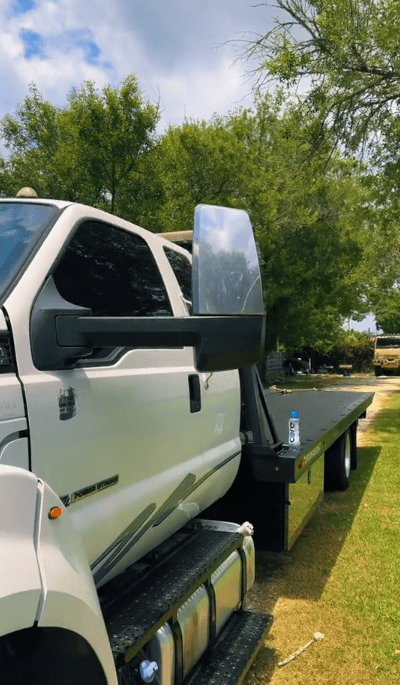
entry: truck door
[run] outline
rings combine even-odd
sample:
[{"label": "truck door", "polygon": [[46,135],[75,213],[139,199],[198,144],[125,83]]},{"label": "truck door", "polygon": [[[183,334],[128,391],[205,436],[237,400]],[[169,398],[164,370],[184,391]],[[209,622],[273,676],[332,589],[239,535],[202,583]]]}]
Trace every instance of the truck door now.
[{"label": "truck door", "polygon": [[[35,369],[27,347],[28,331],[23,329],[18,309],[21,299],[14,296],[8,311],[13,327],[16,347],[21,347],[19,372],[25,393],[30,433],[32,471],[49,484],[65,503],[83,540],[97,582],[103,582],[151,549],[209,503],[206,482],[212,478],[216,464],[207,463],[202,452],[203,413],[192,409],[189,378],[195,375],[192,349],[96,349],[86,358],[80,359],[74,368],[46,371]],[[48,274],[63,299],[76,305],[90,308],[94,316],[173,316],[180,292],[166,287],[153,252],[142,235],[103,221],[89,219],[81,221],[77,230],[58,256]],[[41,292],[32,294],[32,301],[26,303],[29,311]],[[213,500],[218,496],[218,483],[214,484]],[[32,263],[43,258],[43,248]]]},{"label": "truck door", "polygon": [[[240,413],[240,384],[238,370],[231,370],[222,372],[208,373],[198,373],[199,389],[199,395],[204,429],[202,433],[202,449],[205,459],[215,464],[229,463],[232,454],[240,449],[239,435]],[[192,273],[192,266],[188,255],[174,247],[164,246],[164,251],[181,291],[181,299],[185,307],[185,314],[190,316],[192,309],[191,293]],[[226,470],[224,492],[229,488],[237,472],[232,467]],[[222,483],[221,474],[216,473],[214,477]],[[236,460],[236,469],[240,461]]]}]

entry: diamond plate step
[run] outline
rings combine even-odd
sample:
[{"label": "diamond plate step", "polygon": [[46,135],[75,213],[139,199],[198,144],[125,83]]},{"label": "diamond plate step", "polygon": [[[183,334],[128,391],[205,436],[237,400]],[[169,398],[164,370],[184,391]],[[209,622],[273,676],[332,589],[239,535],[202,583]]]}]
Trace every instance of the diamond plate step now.
[{"label": "diamond plate step", "polygon": [[147,575],[143,582],[135,582],[129,597],[124,597],[120,604],[113,607],[111,615],[106,613],[105,617],[111,645],[115,660],[125,655],[129,660],[147,641],[174,613],[177,609],[211,574],[234,549],[240,546],[243,538],[242,534],[201,530],[191,534],[187,541],[182,544],[179,549]]},{"label": "diamond plate step", "polygon": [[198,671],[184,681],[184,685],[240,685],[243,681],[248,670],[260,649],[273,622],[273,616],[256,614],[250,612],[240,611],[232,615],[219,640],[210,653],[205,661],[200,662]]}]

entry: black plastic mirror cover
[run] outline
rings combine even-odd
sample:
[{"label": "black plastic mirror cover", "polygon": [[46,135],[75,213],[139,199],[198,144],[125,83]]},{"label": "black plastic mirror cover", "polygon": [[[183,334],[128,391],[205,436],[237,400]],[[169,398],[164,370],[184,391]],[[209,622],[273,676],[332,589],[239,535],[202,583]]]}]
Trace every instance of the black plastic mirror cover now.
[{"label": "black plastic mirror cover", "polygon": [[[195,348],[195,366],[198,372],[211,372],[237,369],[258,363],[261,359],[264,347],[265,331],[265,316],[238,316],[234,317],[215,317],[211,335],[203,334]],[[211,317],[197,317],[200,322],[205,319],[210,320]]]},{"label": "black plastic mirror cover", "polygon": [[36,299],[31,313],[30,332],[32,355],[35,367],[41,370],[52,370],[68,368],[74,365],[78,357],[91,355],[92,349],[85,346],[60,347],[57,342],[56,335],[56,321],[58,317],[66,315],[68,319],[72,314],[86,316],[91,315],[91,310],[76,306],[64,300],[57,291],[53,278],[49,277]]},{"label": "black plastic mirror cover", "polygon": [[243,317],[164,317],[150,318],[68,316],[65,312],[56,317],[56,338],[60,351],[64,348],[70,350],[114,346],[130,348],[140,348],[147,347],[157,349],[164,349],[188,346],[194,347],[196,368],[200,372],[220,371],[234,369],[253,364],[260,360],[263,347],[264,317],[259,316]]},{"label": "black plastic mirror cover", "polygon": [[241,316],[264,315],[263,290],[257,249],[248,213],[242,210],[202,204],[197,206],[195,212],[193,239],[193,314],[221,316],[232,315]]}]

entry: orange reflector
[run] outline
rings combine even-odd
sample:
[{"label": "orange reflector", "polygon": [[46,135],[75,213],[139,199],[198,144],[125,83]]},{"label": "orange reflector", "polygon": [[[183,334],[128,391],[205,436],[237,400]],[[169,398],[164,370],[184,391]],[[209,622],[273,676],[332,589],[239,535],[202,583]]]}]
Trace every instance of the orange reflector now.
[{"label": "orange reflector", "polygon": [[49,510],[48,515],[49,519],[53,520],[59,518],[62,514],[62,510],[60,507],[56,506],[54,507],[53,507]]},{"label": "orange reflector", "polygon": [[305,467],[306,465],[306,461],[307,460],[303,459],[299,462],[298,468],[301,469]]}]

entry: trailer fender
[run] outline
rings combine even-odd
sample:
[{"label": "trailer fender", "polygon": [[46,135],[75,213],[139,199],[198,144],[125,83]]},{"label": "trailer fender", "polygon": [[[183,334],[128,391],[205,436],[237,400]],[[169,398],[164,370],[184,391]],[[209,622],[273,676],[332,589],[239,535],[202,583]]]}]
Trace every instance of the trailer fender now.
[{"label": "trailer fender", "polygon": [[42,586],[35,546],[35,523],[37,500],[37,478],[29,472],[21,468],[0,464],[0,471],[0,632],[0,636],[34,625],[42,590]]},{"label": "trailer fender", "polygon": [[37,557],[42,580],[43,590],[36,619],[38,628],[53,628],[62,629],[58,635],[52,634],[58,645],[59,635],[64,634],[64,639],[68,635],[72,644],[74,640],[73,635],[78,636],[87,651],[88,655],[93,653],[100,663],[105,680],[101,681],[110,685],[117,685],[117,678],[114,663],[105,625],[92,575],[83,545],[67,510],[58,497],[46,483],[38,481],[38,521]]}]

